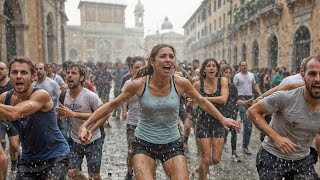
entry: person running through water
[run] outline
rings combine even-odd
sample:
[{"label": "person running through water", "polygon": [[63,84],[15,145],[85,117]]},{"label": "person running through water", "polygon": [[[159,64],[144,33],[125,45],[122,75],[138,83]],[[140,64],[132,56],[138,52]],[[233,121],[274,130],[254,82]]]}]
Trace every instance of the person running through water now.
[{"label": "person running through water", "polygon": [[9,68],[9,72],[10,82],[12,83],[13,89],[0,95],[0,119],[4,119],[12,121],[18,130],[22,149],[21,157],[19,160],[18,168],[16,178],[17,180],[32,179],[54,179],[61,180],[66,177],[68,165],[68,155],[70,151],[68,144],[58,127],[54,105],[49,93],[44,90],[35,88],[31,85],[33,77],[35,73],[35,67],[31,60],[27,58],[14,57],[11,61]]},{"label": "person running through water", "polygon": [[87,143],[91,139],[91,135],[87,129],[88,125],[94,123],[99,119],[110,113],[123,102],[128,101],[132,96],[136,95],[139,97],[141,113],[139,122],[135,132],[135,138],[132,144],[133,154],[133,158],[132,162],[136,179],[139,180],[150,179],[154,179],[157,159],[161,161],[165,172],[171,180],[182,179],[189,179],[186,157],[184,155],[183,143],[181,140],[178,124],[178,116],[180,97],[185,94],[201,105],[199,106],[218,119],[225,128],[234,127],[239,128],[239,124],[232,120],[226,118],[207,100],[200,95],[193,87],[189,80],[184,78],[172,75],[176,64],[175,50],[172,46],[164,44],[160,44],[153,47],[148,60],[148,66],[140,71],[137,76],[125,89],[118,97],[97,109],[87,121],[85,121],[79,131],[79,137],[83,143]]},{"label": "person running through water", "polygon": [[[134,139],[134,132],[137,126],[139,120],[140,114],[139,98],[137,96],[133,96],[129,101],[122,104],[122,118],[123,120],[127,120],[127,127],[126,131],[128,148],[127,165],[128,171],[127,170],[126,180],[131,180],[133,176],[132,157],[132,142]],[[140,69],[141,69],[145,66],[145,62],[144,58],[140,57],[134,57],[131,61],[129,66],[131,74],[132,75],[130,79],[125,82],[123,86],[121,91],[125,91],[124,90],[128,85],[128,84],[132,82],[132,79],[134,79]]]},{"label": "person running through water", "polygon": [[[196,124],[197,128],[196,134],[199,142],[200,154],[201,155],[200,162],[198,170],[199,174],[199,179],[203,180],[207,179],[207,176],[210,164],[218,164],[221,160],[224,142],[225,130],[222,123],[215,117],[209,114],[205,111],[201,110]],[[198,81],[193,85],[197,91],[218,109],[222,114],[224,105],[227,101],[229,95],[228,86],[228,80],[224,77],[219,77],[220,66],[216,60],[212,58],[207,58],[202,64],[200,70],[200,81]]]},{"label": "person running through water", "polygon": [[[318,179],[318,175],[315,171],[314,166],[316,160],[310,152],[310,147],[313,141],[320,133],[320,124],[319,122],[320,116],[320,56],[313,56],[307,60],[302,73],[302,76],[306,85],[289,91],[278,91],[266,97],[261,97],[259,101],[251,107],[247,111],[249,117],[253,124],[262,132],[266,135],[256,158],[256,165],[260,180],[261,179]],[[269,124],[265,121],[264,115],[274,113]]]},{"label": "person running through water", "polygon": [[[236,86],[231,82],[232,80],[232,68],[229,64],[224,64],[221,68],[220,72],[222,77],[226,77],[229,81],[229,96],[227,102],[223,107],[224,115],[225,116],[232,119],[236,121],[239,107],[239,105],[252,104],[254,100],[243,100],[239,99],[238,94],[238,92]],[[241,162],[241,160],[237,153],[237,134],[236,129],[232,128],[230,129],[231,135],[231,147],[232,151],[231,152],[232,154],[231,159],[236,162]],[[229,131],[227,131],[225,139],[225,144],[227,140],[227,135]]]}]

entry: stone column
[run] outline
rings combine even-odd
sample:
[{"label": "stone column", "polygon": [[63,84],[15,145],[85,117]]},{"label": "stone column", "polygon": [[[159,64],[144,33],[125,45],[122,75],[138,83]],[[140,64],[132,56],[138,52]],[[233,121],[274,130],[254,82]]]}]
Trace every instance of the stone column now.
[{"label": "stone column", "polygon": [[16,32],[16,46],[17,56],[24,56],[28,57],[29,56],[28,45],[28,33],[29,25],[25,24],[17,24],[16,26],[15,24]]},{"label": "stone column", "polygon": [[7,60],[7,56],[6,41],[6,35],[5,26],[7,19],[4,15],[0,14],[0,59],[1,57],[0,61],[5,62],[6,64]]}]

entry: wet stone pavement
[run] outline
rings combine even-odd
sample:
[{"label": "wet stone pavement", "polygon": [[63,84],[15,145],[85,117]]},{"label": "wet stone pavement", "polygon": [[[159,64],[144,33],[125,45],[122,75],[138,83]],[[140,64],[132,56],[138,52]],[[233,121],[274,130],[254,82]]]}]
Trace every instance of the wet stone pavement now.
[{"label": "wet stone pavement", "polygon": [[[255,166],[255,156],[260,146],[259,131],[254,127],[251,140],[251,147],[252,155],[245,155],[242,151],[241,145],[242,141],[242,131],[238,136],[238,141],[237,150],[238,154],[241,158],[242,162],[235,162],[231,160],[230,133],[223,152],[222,159],[219,165],[214,165],[210,166],[208,179],[213,180],[257,180],[258,178],[257,172]],[[110,116],[109,120],[113,127],[111,128],[105,128],[106,136],[104,145],[101,172],[103,180],[124,180],[126,173],[126,159],[127,153],[126,130],[126,121],[118,120]],[[189,147],[186,153],[190,177],[191,180],[199,178],[196,172],[199,162],[199,154],[198,154],[195,142],[195,137],[192,131],[189,138]],[[164,171],[160,162],[157,162],[156,180],[165,180],[169,179],[164,172]],[[10,171],[8,171],[8,180],[14,179],[14,177]],[[315,167],[318,174],[320,168],[319,163]],[[86,172],[85,160],[82,167],[83,171]]]},{"label": "wet stone pavement", "polygon": [[[245,155],[242,151],[241,145],[242,143],[242,131],[238,136],[237,150],[238,154],[241,158],[242,162],[236,162],[231,160],[231,155],[230,134],[228,135],[228,139],[223,152],[222,159],[219,165],[212,165],[209,169],[210,173],[207,179],[214,180],[255,180],[259,179],[255,166],[255,158],[260,146],[260,132],[254,127],[251,140],[251,147],[252,155]],[[111,128],[106,128],[106,137],[104,145],[102,165],[101,171],[103,179],[124,180],[126,173],[126,157],[127,153],[126,130],[126,121],[117,120],[111,116],[109,120],[113,127]],[[188,145],[189,147],[186,153],[188,164],[190,179],[195,180],[199,178],[196,172],[199,162],[199,156],[196,145],[194,133],[191,133],[189,139]],[[157,162],[156,180],[165,180],[169,179],[165,173],[160,162]],[[318,162],[315,168],[319,172],[320,167]]]},{"label": "wet stone pavement", "polygon": [[[256,180],[258,177],[255,166],[255,155],[258,150],[260,143],[258,130],[254,129],[253,132],[253,136],[251,140],[251,145],[252,155],[246,155],[242,153],[241,145],[242,141],[242,134],[238,134],[238,154],[241,158],[242,162],[236,162],[231,160],[230,134],[224,150],[220,165],[212,165],[209,169],[210,173],[207,179],[216,180],[237,180],[241,179],[248,180]],[[125,130],[126,128],[126,122],[121,120],[117,120],[111,117],[109,121],[114,126],[110,129],[106,129],[106,137],[104,147],[104,156],[101,171],[103,175],[103,179],[121,180],[125,179],[126,171],[126,155],[127,151],[126,134]],[[189,138],[188,149],[185,154],[187,158],[190,177],[190,179],[198,179],[198,176],[196,172],[199,162],[199,156],[196,145],[194,133],[191,133]],[[163,180],[168,179],[164,171],[160,162],[159,161],[157,168],[156,175],[156,179]],[[107,175],[111,175],[111,177]]]}]

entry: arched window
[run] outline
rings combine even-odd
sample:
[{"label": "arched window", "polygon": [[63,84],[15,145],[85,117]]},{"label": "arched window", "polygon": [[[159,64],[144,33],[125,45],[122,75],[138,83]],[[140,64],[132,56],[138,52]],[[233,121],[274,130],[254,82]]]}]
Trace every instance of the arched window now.
[{"label": "arched window", "polygon": [[241,52],[241,56],[242,60],[241,58],[242,61],[246,61],[246,54],[247,48],[246,50],[246,46],[243,42]]},{"label": "arched window", "polygon": [[237,64],[237,48],[235,45],[234,49],[233,58],[233,65]]},{"label": "arched window", "polygon": [[69,59],[72,60],[76,60],[78,55],[78,53],[76,49],[70,49],[69,54]]},{"label": "arched window", "polygon": [[105,40],[101,41],[100,41],[98,46],[99,50],[100,61],[102,62],[106,62],[110,61],[111,47],[111,45],[109,41]]},{"label": "arched window", "polygon": [[14,20],[15,22],[14,9],[10,3],[13,3],[10,1],[6,0],[4,4],[4,15],[7,17],[5,26],[6,34],[6,38],[7,56],[7,61],[10,62],[11,58],[17,55],[16,49],[16,30]]},{"label": "arched window", "polygon": [[268,64],[271,65],[272,68],[278,66],[278,42],[277,37],[273,34],[269,37],[268,44]]},{"label": "arched window", "polygon": [[252,49],[252,66],[254,67],[258,67],[259,65],[259,46],[257,41],[256,40],[253,42]]},{"label": "arched window", "polygon": [[228,47],[227,54],[227,62],[230,63],[231,61],[231,49],[232,48]]},{"label": "arched window", "polygon": [[307,27],[305,26],[301,26],[297,31],[295,34],[294,45],[294,56],[293,69],[297,71],[295,72],[299,72],[300,68],[300,64],[302,60],[310,55],[311,38],[310,33]]},{"label": "arched window", "polygon": [[218,0],[218,8],[222,7],[221,6],[221,0]]},{"label": "arched window", "polygon": [[54,24],[51,12],[50,14],[48,14],[46,19],[47,31],[47,46],[48,58],[48,62],[54,62],[54,31],[53,27],[54,29]]},{"label": "arched window", "polygon": [[61,25],[61,48],[60,46],[61,50],[61,55],[62,61],[65,61],[66,57],[65,52],[65,30],[63,25]]}]

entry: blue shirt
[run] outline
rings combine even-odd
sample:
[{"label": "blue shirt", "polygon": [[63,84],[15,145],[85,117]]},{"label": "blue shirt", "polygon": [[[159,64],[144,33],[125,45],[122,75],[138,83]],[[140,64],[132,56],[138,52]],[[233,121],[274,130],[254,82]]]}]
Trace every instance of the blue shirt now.
[{"label": "blue shirt", "polygon": [[[22,148],[22,152],[21,159],[26,160],[37,160],[42,161],[51,159],[63,156],[68,155],[70,151],[69,146],[58,127],[57,122],[55,108],[53,108],[47,112],[38,111],[34,113],[19,120],[12,122],[18,130]],[[11,97],[14,91],[12,90],[7,93],[6,98],[5,104],[10,106]],[[39,89],[34,88],[33,92]]]}]

